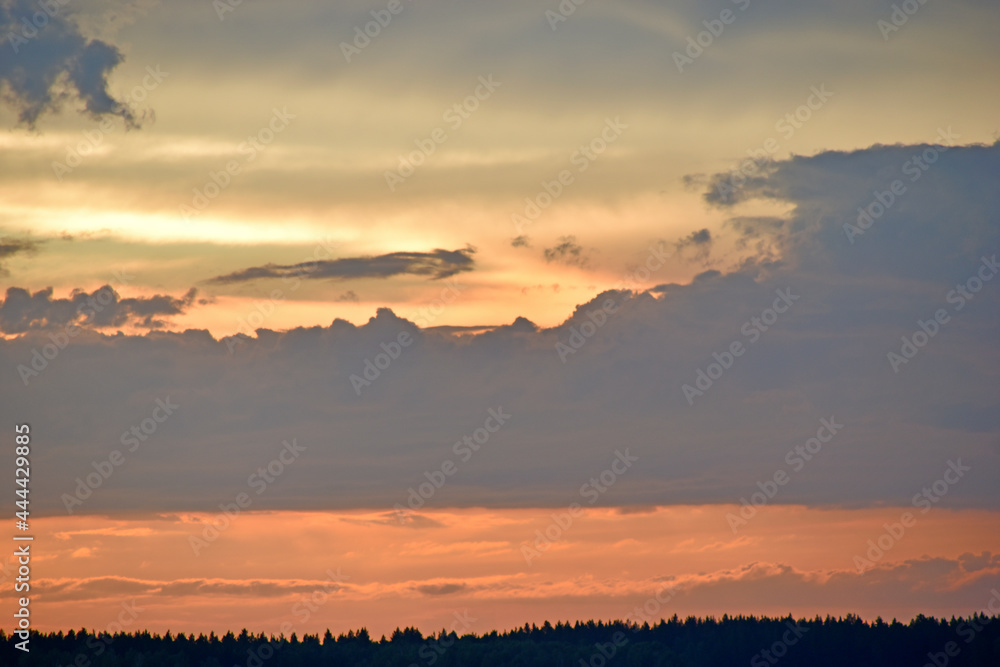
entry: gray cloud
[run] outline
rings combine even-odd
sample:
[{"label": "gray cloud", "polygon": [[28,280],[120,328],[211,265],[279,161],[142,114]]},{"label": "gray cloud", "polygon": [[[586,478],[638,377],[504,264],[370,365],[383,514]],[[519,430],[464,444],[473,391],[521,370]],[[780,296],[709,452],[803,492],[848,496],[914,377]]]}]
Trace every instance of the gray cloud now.
[{"label": "gray cloud", "polygon": [[[1000,247],[1000,194],[988,185],[984,176],[1000,168],[1000,143],[948,148],[929,144],[882,146],[853,151],[826,151],[813,156],[797,156],[771,164],[765,174],[749,180],[740,191],[739,201],[759,199],[794,203],[795,211],[788,219],[734,217],[728,225],[747,246],[758,249],[762,265],[780,257],[800,269],[810,266],[812,273],[834,273],[843,276],[858,275],[869,279],[879,276],[918,281],[953,281],[965,278],[970,268],[955,260],[978,252],[993,253]],[[858,219],[865,209],[879,210],[877,192],[886,200],[894,181],[903,192],[870,223]],[[919,168],[916,160],[929,151],[937,155],[926,171]],[[711,186],[705,193],[706,201],[718,198]],[[861,232],[849,231],[848,224]]]},{"label": "gray cloud", "polygon": [[100,40],[87,39],[67,16],[68,10],[59,3],[48,3],[54,10],[45,12],[40,4],[26,0],[0,0],[0,33],[5,37],[3,46],[4,56],[0,61],[0,91],[5,102],[17,111],[19,122],[33,129],[43,114],[58,111],[65,102],[74,98],[83,103],[85,113],[95,118],[108,115],[121,117],[128,127],[137,127],[139,122],[132,110],[112,97],[108,90],[108,75],[125,59],[117,47]]},{"label": "gray cloud", "polygon": [[569,265],[581,266],[586,266],[589,260],[584,248],[578,243],[575,236],[570,235],[558,238],[559,243],[551,248],[547,248],[543,250],[543,256],[547,262],[557,262]]},{"label": "gray cloud", "polygon": [[0,237],[0,276],[9,276],[9,270],[4,267],[2,263],[5,259],[20,253],[31,253],[37,250],[39,243],[35,241],[25,238],[5,237]]},{"label": "gray cloud", "polygon": [[468,587],[467,583],[461,582],[459,583],[429,584],[415,586],[415,590],[425,595],[432,596],[438,596],[449,595],[465,591]]},{"label": "gray cloud", "polygon": [[[953,147],[852,244],[843,227],[857,222],[858,210],[901,175],[900,163],[922,147],[875,147],[850,153],[827,153],[780,162],[761,192],[780,192],[793,209],[788,219],[735,218],[725,233],[773,247],[780,261],[751,255],[735,272],[705,271],[688,285],[663,285],[648,293],[608,292],[580,305],[565,323],[541,329],[526,321],[460,337],[422,329],[384,308],[361,327],[336,319],[330,326],[259,332],[235,355],[204,331],[96,337],[74,343],[25,389],[17,372],[39,344],[31,335],[0,342],[1,419],[45,421],[47,448],[38,455],[48,474],[37,479],[38,513],[65,513],[59,498],[120,445],[121,434],[147,416],[156,399],[168,396],[183,407],[155,432],[156,446],[135,455],[78,512],[212,510],[245,488],[248,475],[275,457],[282,441],[294,437],[309,449],[254,504],[255,509],[391,508],[449,459],[461,466],[428,503],[432,506],[554,506],[580,500],[579,486],[611,465],[616,449],[627,448],[642,460],[598,500],[610,506],[740,502],[779,470],[790,472],[788,453],[815,436],[821,419],[834,419],[845,426],[771,502],[826,506],[910,505],[913,496],[942,476],[950,460],[972,467],[937,506],[997,508],[1000,461],[1000,408],[996,394],[996,313],[1000,311],[1000,278],[985,282],[958,310],[947,296],[1000,254],[1000,194],[992,183],[1000,168],[1000,145]],[[482,425],[488,410],[501,408],[513,416],[468,462],[461,462],[452,447]],[[895,373],[886,356],[943,308],[951,319]],[[683,390],[728,352],[736,341],[745,348],[691,405]],[[793,306],[773,320],[763,316],[780,291],[797,296]],[[351,381],[367,373],[372,382],[358,392]],[[391,346],[403,332],[413,340],[404,349]],[[17,315],[15,329],[27,326],[28,316]]]},{"label": "gray cloud", "polygon": [[208,283],[229,284],[265,278],[275,278],[294,277],[316,279],[386,278],[405,274],[427,276],[433,279],[443,279],[461,272],[473,270],[475,265],[473,256],[477,250],[471,247],[452,251],[437,249],[430,252],[395,252],[382,255],[335,259],[289,265],[270,264],[259,267],[253,267],[210,279]]},{"label": "gray cloud", "polygon": [[352,290],[348,290],[334,299],[335,302],[343,302],[356,303],[360,301],[358,295]]},{"label": "gray cloud", "polygon": [[701,229],[690,234],[674,243],[675,252],[681,257],[685,257],[692,260],[706,262],[711,251],[712,243],[713,239],[711,233],[708,229]]},{"label": "gray cloud", "polygon": [[165,326],[165,321],[160,317],[182,314],[195,300],[197,289],[191,288],[181,299],[164,294],[145,297],[122,298],[109,284],[89,293],[76,289],[69,298],[52,298],[53,291],[51,287],[32,293],[25,289],[16,287],[8,288],[5,298],[0,303],[0,333],[18,334],[33,330],[62,328],[72,325],[87,327],[118,327],[129,323],[151,329]]}]

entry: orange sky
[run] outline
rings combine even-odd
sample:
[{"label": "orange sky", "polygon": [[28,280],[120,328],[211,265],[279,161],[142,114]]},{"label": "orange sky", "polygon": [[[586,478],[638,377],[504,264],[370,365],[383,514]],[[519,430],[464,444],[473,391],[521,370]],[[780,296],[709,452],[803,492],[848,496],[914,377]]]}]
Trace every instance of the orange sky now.
[{"label": "orange sky", "polygon": [[[866,618],[973,612],[1000,572],[996,559],[976,563],[975,554],[1000,551],[996,512],[935,510],[921,515],[862,576],[854,563],[906,509],[812,510],[795,506],[766,507],[734,536],[725,517],[739,507],[713,505],[664,508],[591,509],[557,530],[550,510],[441,510],[399,518],[393,513],[254,513],[239,515],[215,537],[200,522],[220,517],[202,514],[124,518],[86,517],[40,519],[35,522],[32,594],[38,628],[54,630],[82,626],[100,629],[116,620],[125,607],[142,609],[133,626],[159,631],[251,630],[278,633],[287,621],[296,632],[344,631],[364,625],[377,636],[398,626],[415,625],[427,632],[449,625],[456,611],[476,618],[472,632],[561,619],[622,618],[647,603],[651,618],[667,615],[741,613],[812,615],[856,613]],[[537,546],[544,549],[528,563],[521,546]],[[535,530],[550,531],[551,543],[536,541]],[[12,607],[12,592],[4,590],[5,606]],[[196,535],[207,539],[191,546]]]}]

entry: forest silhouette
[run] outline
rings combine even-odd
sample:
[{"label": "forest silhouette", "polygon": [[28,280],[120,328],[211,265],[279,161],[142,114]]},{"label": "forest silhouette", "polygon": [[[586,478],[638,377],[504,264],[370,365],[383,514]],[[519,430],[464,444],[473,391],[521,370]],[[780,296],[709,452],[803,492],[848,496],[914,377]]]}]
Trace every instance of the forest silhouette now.
[{"label": "forest silhouette", "polygon": [[444,630],[425,636],[415,627],[398,628],[387,638],[373,639],[365,628],[336,636],[331,633],[277,636],[247,632],[204,635],[138,632],[112,634],[85,630],[30,634],[30,654],[14,648],[17,638],[0,631],[1,665],[42,665],[84,667],[142,666],[147,667],[264,667],[317,665],[400,666],[554,666],[729,667],[733,665],[829,666],[997,667],[1000,663],[1000,617],[982,615],[946,620],[919,615],[908,623],[878,619],[868,622],[850,613],[847,617],[802,619],[741,616],[669,618],[654,624],[598,621],[529,625],[510,631],[459,635]]}]

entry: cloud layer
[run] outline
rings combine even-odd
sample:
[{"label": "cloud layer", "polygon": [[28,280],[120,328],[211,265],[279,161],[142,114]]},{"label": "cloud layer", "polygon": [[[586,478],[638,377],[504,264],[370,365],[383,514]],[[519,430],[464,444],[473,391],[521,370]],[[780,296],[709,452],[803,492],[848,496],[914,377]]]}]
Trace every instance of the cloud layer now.
[{"label": "cloud layer", "polygon": [[[256,501],[255,509],[386,507],[404,503],[425,483],[427,506],[564,506],[574,501],[601,505],[737,503],[787,475],[771,502],[816,505],[915,504],[927,488],[942,506],[997,508],[1000,465],[997,328],[1000,291],[994,268],[1000,245],[1000,201],[991,176],[1000,172],[1000,145],[951,147],[913,182],[905,163],[930,147],[917,145],[818,154],[777,163],[745,196],[778,198],[794,207],[788,218],[732,218],[728,238],[760,250],[733,272],[708,271],[689,284],[663,284],[651,293],[608,292],[583,305],[561,326],[542,330],[524,320],[477,335],[457,336],[422,329],[384,309],[362,327],[338,319],[329,326],[278,332],[260,329],[255,339],[216,340],[202,331],[82,339],[71,344],[24,385],[20,371],[48,341],[38,334],[0,342],[6,419],[37,422],[49,447],[39,456],[48,473],[38,480],[38,511],[66,512],[60,499],[118,449],[126,462],[77,511],[209,509],[249,488],[255,471],[281,456],[283,443],[295,439],[303,450]],[[471,250],[328,264],[327,277],[406,271],[441,277],[471,265]],[[34,300],[54,309],[50,296],[14,293],[4,330],[23,331],[42,316],[27,315]],[[861,214],[899,179],[907,186],[860,234],[850,232]],[[160,400],[181,406],[143,438],[141,449],[125,452],[135,429],[151,422]],[[613,467],[617,453],[627,451],[642,462],[626,471]],[[296,267],[264,268],[239,279],[279,275]],[[69,302],[43,321],[61,322],[75,311]],[[949,464],[971,468],[956,480]],[[697,234],[688,240],[697,247],[709,242]]]}]

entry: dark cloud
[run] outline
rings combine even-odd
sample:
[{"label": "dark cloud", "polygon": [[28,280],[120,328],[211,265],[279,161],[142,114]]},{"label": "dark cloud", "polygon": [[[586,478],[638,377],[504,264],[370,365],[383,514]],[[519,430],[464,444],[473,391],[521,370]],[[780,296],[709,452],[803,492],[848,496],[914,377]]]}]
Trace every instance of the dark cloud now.
[{"label": "dark cloud", "polygon": [[519,247],[530,247],[530,238],[526,235],[520,235],[512,239],[511,246],[516,248]]},{"label": "dark cloud", "polygon": [[89,294],[81,290],[75,290],[69,298],[52,298],[53,291],[50,287],[32,294],[22,288],[14,287],[8,288],[4,300],[0,302],[0,333],[17,334],[29,331],[62,328],[72,325],[87,327],[119,327],[129,323],[152,329],[164,326],[166,322],[159,317],[182,314],[195,300],[197,292],[193,287],[181,298],[163,295],[122,299],[110,285],[106,285]]},{"label": "dark cloud", "polygon": [[992,554],[988,551],[982,551],[978,556],[968,552],[961,554],[958,558],[958,563],[963,570],[968,573],[972,573],[980,571],[987,568],[1000,569],[1000,554]]},{"label": "dark cloud", "polygon": [[578,244],[575,236],[570,235],[558,238],[559,243],[551,248],[544,249],[543,256],[547,262],[557,262],[569,265],[581,266],[586,266],[589,260],[582,245]]},{"label": "dark cloud", "polygon": [[464,583],[447,583],[443,584],[431,584],[419,585],[414,588],[424,595],[433,596],[440,596],[454,594],[464,591],[469,587]]},{"label": "dark cloud", "polygon": [[[921,281],[965,279],[967,268],[955,260],[977,250],[993,253],[1000,247],[1000,191],[987,182],[985,174],[1000,173],[1000,142],[991,145],[949,146],[931,144],[878,146],[852,151],[828,151],[772,163],[740,189],[739,201],[759,199],[793,203],[793,214],[783,219],[734,217],[728,224],[745,246],[757,254],[757,265],[770,265],[779,258],[816,271],[873,278],[878,276]],[[707,200],[717,197],[711,188],[704,194]],[[868,209],[877,214],[873,217],[864,217]],[[900,194],[892,194],[893,183]]]},{"label": "dark cloud", "polygon": [[360,300],[357,294],[352,290],[348,290],[334,299],[335,302],[345,302],[358,303]]},{"label": "dark cloud", "polygon": [[476,251],[472,246],[453,251],[437,249],[430,252],[397,252],[376,256],[354,257],[286,265],[269,264],[264,266],[251,268],[210,279],[208,283],[229,284],[264,278],[289,278],[294,277],[316,279],[386,278],[404,274],[428,276],[434,279],[443,279],[461,272],[473,270],[475,265],[473,256]]},{"label": "dark cloud", "polygon": [[0,237],[0,276],[9,276],[9,270],[3,266],[3,261],[7,258],[19,253],[31,253],[36,251],[38,247],[38,242],[28,239],[9,237]]},{"label": "dark cloud", "polygon": [[684,180],[689,187],[694,187],[706,184],[707,188],[703,196],[704,200],[711,205],[724,208],[731,207],[743,202],[757,195],[761,195],[767,192],[768,196],[777,195],[776,191],[768,191],[769,177],[775,172],[775,163],[767,162],[760,165],[749,174],[741,173],[736,171],[717,174],[707,177],[696,175],[688,175]]},{"label": "dark cloud", "polygon": [[100,40],[90,40],[82,35],[77,25],[67,18],[68,9],[60,3],[44,3],[52,9],[44,10],[41,4],[27,0],[0,0],[0,33],[3,37],[3,56],[0,60],[0,90],[3,100],[17,111],[19,122],[33,129],[43,114],[58,111],[65,101],[76,99],[82,102],[85,113],[95,118],[110,115],[121,117],[128,127],[136,127],[139,123],[132,110],[112,97],[108,91],[108,75],[125,59],[116,47]]},{"label": "dark cloud", "polygon": [[713,239],[711,233],[708,229],[702,229],[691,233],[687,236],[680,239],[674,243],[675,253],[680,257],[690,260],[694,260],[706,262],[710,253]]}]

